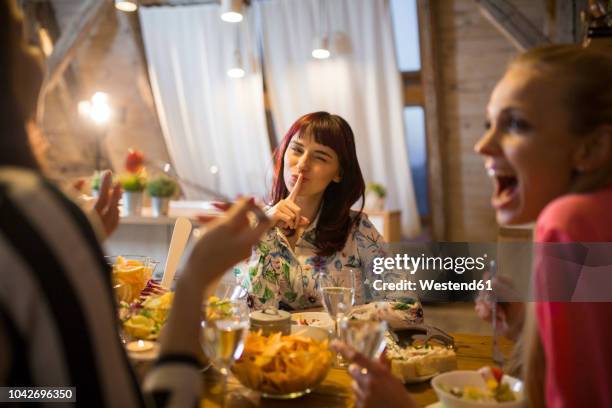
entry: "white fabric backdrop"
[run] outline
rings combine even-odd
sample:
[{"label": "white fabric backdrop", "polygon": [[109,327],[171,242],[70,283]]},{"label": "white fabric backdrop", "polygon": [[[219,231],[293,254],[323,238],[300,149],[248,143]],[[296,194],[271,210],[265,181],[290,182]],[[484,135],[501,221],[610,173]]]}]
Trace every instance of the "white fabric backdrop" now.
[{"label": "white fabric backdrop", "polygon": [[[219,190],[226,195],[247,194],[263,197],[266,192],[266,176],[271,167],[270,145],[266,127],[262,77],[257,55],[255,26],[250,18],[238,25],[225,23],[219,18],[219,5],[177,7],[141,7],[139,12],[150,78],[156,105],[167,147],[175,168],[180,176]],[[238,79],[229,78],[226,73],[232,61],[238,29],[242,48],[242,56],[246,71],[245,77]],[[184,187],[189,198],[205,199],[210,198]],[[217,165],[221,171],[214,177],[209,170],[211,165]]]},{"label": "white fabric backdrop", "polygon": [[[382,183],[388,188],[387,208],[402,210],[402,232],[409,237],[419,234],[420,226],[404,135],[402,89],[401,79],[397,67],[392,34],[392,24],[387,0],[269,0],[255,3],[261,24],[265,73],[277,135],[280,139],[298,117],[309,112],[323,110],[338,114],[347,120],[355,133],[358,157],[366,182],[374,181]],[[311,57],[313,39],[321,27],[319,6],[326,3],[328,20],[329,31],[341,31],[347,34],[351,48],[350,53],[325,60],[316,60]]]}]

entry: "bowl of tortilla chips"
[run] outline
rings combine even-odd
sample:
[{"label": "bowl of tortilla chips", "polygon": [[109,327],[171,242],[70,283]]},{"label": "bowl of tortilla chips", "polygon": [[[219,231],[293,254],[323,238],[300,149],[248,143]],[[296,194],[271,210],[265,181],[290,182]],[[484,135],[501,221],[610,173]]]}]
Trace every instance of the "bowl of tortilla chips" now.
[{"label": "bowl of tortilla chips", "polygon": [[261,393],[264,398],[288,399],[296,398],[309,393],[326,378],[332,362],[332,354],[328,346],[327,332],[319,328],[310,327],[301,329],[294,325],[291,335],[284,336],[279,332],[265,337],[259,332],[250,332],[246,339],[242,356],[232,367],[232,372],[242,385]]}]

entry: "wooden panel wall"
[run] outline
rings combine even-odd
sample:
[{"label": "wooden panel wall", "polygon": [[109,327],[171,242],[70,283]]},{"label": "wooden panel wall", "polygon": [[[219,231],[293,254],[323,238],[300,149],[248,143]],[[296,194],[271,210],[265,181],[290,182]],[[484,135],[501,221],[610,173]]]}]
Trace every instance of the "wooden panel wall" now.
[{"label": "wooden panel wall", "polygon": [[[473,150],[474,145],[483,133],[485,118],[485,109],[490,93],[503,73],[507,64],[516,53],[515,49],[479,12],[475,0],[439,0],[435,16],[438,32],[438,53],[441,67],[442,109],[444,116],[441,130],[443,168],[445,172],[446,218],[447,241],[496,241],[497,225],[490,204],[492,185],[484,172],[483,161]],[[515,4],[538,26],[542,27],[545,15],[542,2],[530,0],[515,0]]]}]

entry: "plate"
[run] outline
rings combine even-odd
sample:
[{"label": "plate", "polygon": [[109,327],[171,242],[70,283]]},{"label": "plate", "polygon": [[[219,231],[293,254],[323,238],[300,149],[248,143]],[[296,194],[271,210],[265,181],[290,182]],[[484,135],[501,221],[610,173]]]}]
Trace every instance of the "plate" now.
[{"label": "plate", "polygon": [[324,329],[329,330],[333,329],[333,321],[327,313],[323,312],[298,312],[291,315],[292,324],[300,326],[320,327]]},{"label": "plate", "polygon": [[432,404],[426,406],[425,408],[444,408],[443,404],[439,401]]}]

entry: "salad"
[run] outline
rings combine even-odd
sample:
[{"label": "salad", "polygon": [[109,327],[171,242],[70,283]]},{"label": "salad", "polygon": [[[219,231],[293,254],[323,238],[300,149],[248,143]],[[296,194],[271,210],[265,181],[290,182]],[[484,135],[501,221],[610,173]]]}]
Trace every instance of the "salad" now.
[{"label": "salad", "polygon": [[486,387],[469,386],[459,387],[447,387],[441,386],[444,390],[454,396],[465,400],[481,402],[504,402],[515,401],[516,397],[509,384],[502,382],[503,375],[503,371],[496,367],[487,367],[480,368],[478,371],[482,376],[486,383]]}]

